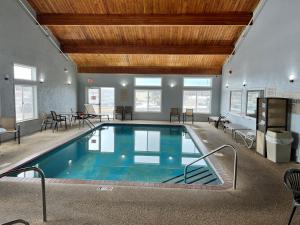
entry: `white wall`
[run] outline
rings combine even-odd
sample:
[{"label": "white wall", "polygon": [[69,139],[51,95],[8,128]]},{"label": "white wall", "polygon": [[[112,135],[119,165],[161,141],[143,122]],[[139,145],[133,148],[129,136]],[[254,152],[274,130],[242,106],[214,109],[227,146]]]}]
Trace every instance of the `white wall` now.
[{"label": "white wall", "polygon": [[[1,104],[0,111],[0,116],[7,117],[14,117],[14,94],[13,79],[13,64],[16,63],[33,66],[37,68],[37,78],[45,76],[45,83],[41,84],[37,81],[38,112],[49,112],[50,110],[63,111],[70,111],[70,107],[76,109],[77,105],[76,76],[76,70],[71,62],[67,62],[59,53],[40,30],[38,26],[34,23],[16,1],[6,0],[1,0],[0,7],[0,100]],[[40,120],[32,120],[21,124],[21,132],[25,135],[40,129]],[[66,85],[68,79],[72,79],[72,85]],[[7,74],[11,79],[5,82],[4,78]],[[69,68],[69,73],[64,72],[65,67]]]},{"label": "white wall", "polygon": [[[103,74],[78,74],[78,108],[82,110],[83,104],[87,102],[86,91],[86,87],[88,87],[87,80],[89,78],[94,80],[93,86],[100,87],[115,87],[115,105],[123,105],[134,106],[134,77],[143,76],[143,75],[125,75],[111,74],[107,75]],[[183,75],[149,75],[149,77],[162,77],[162,113],[134,113],[134,119],[149,120],[169,120],[170,108],[175,107],[182,108],[183,80]],[[219,115],[220,95],[220,89],[221,79],[220,77],[212,76],[213,80],[212,99],[212,115]],[[128,94],[127,100],[122,102],[120,97],[122,89],[126,89]],[[197,114],[195,120],[200,121],[207,121],[207,116],[209,115]],[[121,86],[122,81],[129,84],[125,88]],[[172,88],[170,87],[170,83],[176,83],[176,86]],[[146,77],[148,75],[144,75]]]},{"label": "white wall", "polygon": [[[229,116],[233,122],[240,123],[255,130],[255,120],[242,116],[233,115],[228,112],[229,108],[229,94],[231,89],[243,89],[243,113],[246,109],[246,89],[252,89],[261,88],[266,89],[271,88],[275,88],[278,96],[285,96],[290,93],[294,95],[300,93],[300,15],[299,11],[300,7],[300,0],[269,0],[266,4],[258,18],[254,23],[242,44],[230,62],[223,67],[221,113]],[[293,113],[291,116],[291,123],[290,127],[294,134],[295,139],[294,148],[298,148],[298,142],[300,130],[300,115]],[[294,73],[297,77],[294,83],[289,83],[288,76]],[[246,88],[242,88],[242,83],[245,80],[247,84]],[[229,88],[224,88],[227,81],[229,84]],[[232,69],[232,74],[227,73]]]}]

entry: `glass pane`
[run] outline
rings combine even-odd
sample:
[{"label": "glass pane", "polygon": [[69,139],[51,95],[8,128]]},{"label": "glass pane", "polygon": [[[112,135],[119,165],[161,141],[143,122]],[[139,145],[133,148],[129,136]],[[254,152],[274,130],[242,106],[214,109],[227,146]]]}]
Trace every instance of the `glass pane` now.
[{"label": "glass pane", "polygon": [[23,104],[22,97],[22,86],[16,85],[15,88],[15,101],[16,117],[16,121],[22,121],[23,119],[23,112],[22,108]]},{"label": "glass pane", "polygon": [[184,78],[184,86],[187,87],[211,87],[212,80],[210,79],[212,78]]},{"label": "glass pane", "polygon": [[147,131],[136,131],[134,132],[135,148],[134,146],[135,151],[147,151]]},{"label": "glass pane", "polygon": [[14,77],[15,79],[30,80],[36,80],[35,75],[35,68],[26,66],[20,65],[15,64],[14,67]]},{"label": "glass pane", "polygon": [[88,104],[92,104],[94,108],[96,114],[99,114],[100,112],[99,103],[100,105],[100,92],[98,88],[91,88],[93,89],[88,89]]},{"label": "glass pane", "polygon": [[197,91],[197,108],[196,112],[201,113],[210,113],[211,103],[211,91]]},{"label": "glass pane", "polygon": [[161,108],[161,91],[159,90],[149,90],[149,100],[148,111],[153,112],[160,112]]},{"label": "glass pane", "polygon": [[138,86],[161,86],[161,78],[135,78],[135,85]]},{"label": "glass pane", "polygon": [[242,92],[240,91],[231,91],[230,98],[230,111],[233,112],[237,113],[241,113],[242,109]]},{"label": "glass pane", "polygon": [[89,137],[88,149],[91,151],[99,151],[99,130],[96,130],[91,137],[90,139]]},{"label": "glass pane", "polygon": [[147,112],[148,110],[148,91],[146,90],[136,90],[135,93],[135,111],[143,112]]},{"label": "glass pane", "polygon": [[23,86],[23,119],[25,120],[29,119],[33,119],[34,117],[34,92],[33,87],[25,86]]},{"label": "glass pane", "polygon": [[197,92],[195,91],[184,91],[183,94],[183,109],[184,113],[186,108],[197,110],[196,109],[196,98]]},{"label": "glass pane", "polygon": [[115,91],[114,88],[101,88],[101,114],[106,114],[110,116],[111,118],[113,115],[114,108],[115,102],[115,94],[114,96]]},{"label": "glass pane", "polygon": [[148,131],[148,151],[157,152],[161,151],[160,150],[160,132],[158,131]]},{"label": "glass pane", "polygon": [[256,117],[256,110],[257,98],[262,97],[263,97],[264,93],[264,91],[260,90],[258,91],[248,91],[247,94],[247,116],[254,117]]}]

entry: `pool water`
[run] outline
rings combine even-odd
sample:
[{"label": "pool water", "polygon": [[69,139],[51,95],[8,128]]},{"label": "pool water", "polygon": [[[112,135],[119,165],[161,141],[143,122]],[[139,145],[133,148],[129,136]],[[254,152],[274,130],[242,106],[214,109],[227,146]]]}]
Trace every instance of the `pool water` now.
[{"label": "pool water", "polygon": [[[109,124],[101,126],[92,132],[90,132],[44,155],[25,165],[26,166],[37,166],[43,170],[47,178],[79,179],[84,180],[102,180],[117,181],[163,183],[183,183],[183,174],[184,166],[200,157],[202,154],[195,145],[192,139],[184,126],[178,126],[134,125],[123,125]],[[208,184],[221,184],[221,181],[207,161],[202,160],[190,167],[188,175],[187,183]],[[38,175],[33,172],[26,172],[18,175],[21,177],[35,177]]]}]

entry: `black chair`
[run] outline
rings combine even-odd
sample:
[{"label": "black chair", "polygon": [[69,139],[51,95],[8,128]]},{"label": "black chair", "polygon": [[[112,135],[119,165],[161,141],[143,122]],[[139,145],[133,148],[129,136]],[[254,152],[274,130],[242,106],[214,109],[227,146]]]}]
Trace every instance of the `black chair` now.
[{"label": "black chair", "polygon": [[130,119],[133,120],[133,107],[131,106],[125,106],[124,109],[124,118],[126,121],[126,115],[130,114],[128,115],[130,115]]},{"label": "black chair", "polygon": [[[53,130],[53,133],[55,128],[58,132],[58,125],[59,123],[61,127],[62,126],[62,122],[66,123],[65,124],[65,129],[67,129],[67,120],[66,116],[64,116],[56,114],[56,112],[55,111],[51,111],[52,121],[53,119],[52,126],[52,132]],[[54,128],[53,126],[54,123]]]},{"label": "black chair", "polygon": [[178,118],[177,119],[179,122],[180,124],[180,115],[179,108],[171,108],[170,115],[170,124],[172,120],[172,117]]},{"label": "black chair", "polygon": [[122,106],[116,106],[114,112],[114,119],[117,119],[117,116],[120,115],[121,116],[121,120],[125,119],[124,118],[123,115],[124,117],[124,107]]},{"label": "black chair", "polygon": [[285,172],[284,177],[284,182],[287,188],[292,192],[294,200],[293,201],[293,205],[292,212],[289,219],[288,225],[290,225],[292,221],[296,208],[300,206],[300,169],[289,169]]},{"label": "black chair", "polygon": [[189,109],[187,108],[185,113],[183,113],[183,123],[186,122],[188,117],[190,117],[192,119],[192,123],[194,123],[194,116],[193,109]]}]

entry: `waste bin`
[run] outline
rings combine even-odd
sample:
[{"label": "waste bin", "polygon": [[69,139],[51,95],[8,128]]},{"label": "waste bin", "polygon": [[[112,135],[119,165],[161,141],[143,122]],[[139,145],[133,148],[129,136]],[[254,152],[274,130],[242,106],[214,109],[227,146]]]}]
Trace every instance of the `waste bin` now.
[{"label": "waste bin", "polygon": [[291,157],[291,145],[293,141],[293,138],[290,132],[286,131],[272,131],[268,130],[266,135],[267,149],[267,158],[272,161],[277,163],[282,162],[289,162]]}]

